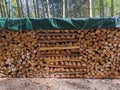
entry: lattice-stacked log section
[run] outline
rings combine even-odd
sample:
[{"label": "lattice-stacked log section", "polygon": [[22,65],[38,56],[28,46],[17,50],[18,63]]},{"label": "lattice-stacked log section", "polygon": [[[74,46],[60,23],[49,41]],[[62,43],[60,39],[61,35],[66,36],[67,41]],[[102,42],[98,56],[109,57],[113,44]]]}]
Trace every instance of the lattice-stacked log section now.
[{"label": "lattice-stacked log section", "polygon": [[1,30],[0,33],[0,77],[46,77],[67,78],[120,78],[120,29],[98,29],[96,30],[47,30],[25,31],[17,31]]}]

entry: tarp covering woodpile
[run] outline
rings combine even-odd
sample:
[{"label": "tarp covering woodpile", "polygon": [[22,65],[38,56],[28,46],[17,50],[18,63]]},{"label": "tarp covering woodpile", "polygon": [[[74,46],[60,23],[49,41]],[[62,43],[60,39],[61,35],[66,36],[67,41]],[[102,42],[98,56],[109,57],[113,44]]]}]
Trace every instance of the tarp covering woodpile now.
[{"label": "tarp covering woodpile", "polygon": [[4,19],[0,19],[0,73],[0,77],[40,77],[47,78],[45,77],[66,78],[119,78],[120,80],[120,19],[118,18],[106,18],[88,19],[90,18],[84,19],[69,19],[71,18],[63,19],[52,18],[48,19],[13,19],[8,18]]},{"label": "tarp covering woodpile", "polygon": [[115,17],[117,18],[112,17],[114,18],[93,18],[95,19],[91,18],[64,18],[66,19],[60,18],[39,18],[35,19],[25,18],[20,19],[22,18],[1,18],[0,21],[0,28],[4,29],[15,30],[53,30],[58,29],[63,30],[67,29],[71,30],[75,29],[79,29],[83,30],[84,29],[89,29],[104,28],[116,28],[120,27],[120,17]]}]

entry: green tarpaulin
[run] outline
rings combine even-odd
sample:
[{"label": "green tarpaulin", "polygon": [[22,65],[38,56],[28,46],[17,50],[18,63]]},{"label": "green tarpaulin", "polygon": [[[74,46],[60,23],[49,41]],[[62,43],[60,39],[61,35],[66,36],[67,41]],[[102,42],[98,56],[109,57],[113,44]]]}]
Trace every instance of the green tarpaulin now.
[{"label": "green tarpaulin", "polygon": [[11,30],[53,30],[58,29],[62,30],[67,29],[82,29],[80,30],[89,29],[104,28],[119,28],[120,26],[120,17],[114,17],[110,18],[34,18],[36,19],[28,18],[0,18],[0,29]]}]

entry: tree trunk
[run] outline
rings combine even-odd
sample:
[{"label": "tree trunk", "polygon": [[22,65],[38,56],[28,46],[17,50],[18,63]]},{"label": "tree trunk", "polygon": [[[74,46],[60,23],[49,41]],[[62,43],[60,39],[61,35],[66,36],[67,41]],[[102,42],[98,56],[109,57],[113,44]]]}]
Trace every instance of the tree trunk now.
[{"label": "tree trunk", "polygon": [[23,5],[21,0],[20,0],[21,10],[21,14],[22,16],[20,17],[24,17]]},{"label": "tree trunk", "polygon": [[87,0],[88,12],[88,17],[92,17],[92,0]]},{"label": "tree trunk", "polygon": [[90,0],[90,17],[92,18],[93,17],[92,12],[93,2],[94,1]]},{"label": "tree trunk", "polygon": [[33,0],[34,11],[35,17],[36,19],[37,15],[36,6],[36,4],[35,0]]},{"label": "tree trunk", "polygon": [[1,16],[3,19],[3,12],[1,2],[0,3],[0,8]]},{"label": "tree trunk", "polygon": [[45,15],[44,4],[43,0],[41,0],[42,4],[42,9],[43,17],[45,17]]},{"label": "tree trunk", "polygon": [[5,16],[5,12],[3,8],[4,8],[3,1],[1,3],[1,12],[2,10],[1,14],[3,15],[4,18]]},{"label": "tree trunk", "polygon": [[9,0],[8,3],[8,17],[11,17],[11,1]]},{"label": "tree trunk", "polygon": [[73,10],[75,11],[73,11],[75,19],[77,16],[77,1],[74,1],[74,9]]},{"label": "tree trunk", "polygon": [[114,16],[114,0],[111,0],[111,16]]},{"label": "tree trunk", "polygon": [[82,18],[82,1],[80,0],[80,18]]},{"label": "tree trunk", "polygon": [[90,17],[90,0],[87,0],[87,9],[88,17]]},{"label": "tree trunk", "polygon": [[36,0],[36,5],[37,9],[36,7],[37,10],[36,10],[39,18],[40,16],[39,8],[39,4],[38,0]]},{"label": "tree trunk", "polygon": [[[5,6],[4,10],[6,7],[6,15],[5,15],[7,18],[9,11],[8,13],[8,9],[7,0],[5,0]],[[4,2],[4,0],[3,0],[3,4]]]},{"label": "tree trunk", "polygon": [[93,17],[97,16],[96,15],[96,9],[95,0],[92,0],[93,4],[92,3],[93,9],[92,7],[93,11]]},{"label": "tree trunk", "polygon": [[65,18],[65,0],[62,0],[62,17]]},{"label": "tree trunk", "polygon": [[46,0],[47,14],[48,18],[52,17],[50,15],[49,1],[49,0]]},{"label": "tree trunk", "polygon": [[[6,4],[5,5],[4,0],[2,0],[2,5],[3,17],[7,17],[6,13],[8,13],[6,11],[7,11]],[[6,8],[6,10],[4,9]]]},{"label": "tree trunk", "polygon": [[52,0],[52,7],[53,17],[55,17],[55,11],[54,4],[54,0]]},{"label": "tree trunk", "polygon": [[66,0],[66,14],[69,19],[69,0]]},{"label": "tree trunk", "polygon": [[16,0],[18,12],[18,17],[21,17],[20,5],[19,0]]},{"label": "tree trunk", "polygon": [[100,17],[104,17],[104,1],[102,0],[100,0]]},{"label": "tree trunk", "polygon": [[26,6],[27,12],[27,16],[30,17],[29,8],[28,0],[26,0]]}]

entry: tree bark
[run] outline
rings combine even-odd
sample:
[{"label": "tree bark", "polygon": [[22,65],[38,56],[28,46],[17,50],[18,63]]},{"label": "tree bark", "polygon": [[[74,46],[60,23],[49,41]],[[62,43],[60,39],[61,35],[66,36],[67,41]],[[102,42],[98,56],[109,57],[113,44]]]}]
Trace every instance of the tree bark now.
[{"label": "tree bark", "polygon": [[1,17],[4,17],[3,7],[1,1],[0,3],[0,7]]},{"label": "tree bark", "polygon": [[82,18],[82,1],[80,0],[80,18]]},{"label": "tree bark", "polygon": [[93,9],[92,7],[93,13],[93,17],[97,16],[96,15],[96,9],[95,0],[92,0],[93,4],[92,3]]},{"label": "tree bark", "polygon": [[[5,0],[5,6],[4,10],[6,7],[6,15],[5,15],[7,18],[9,11],[8,13],[8,9],[7,0]],[[3,4],[4,2],[4,0],[3,0]]]},{"label": "tree bark", "polygon": [[74,12],[73,10],[74,14],[75,19],[78,15],[77,14],[77,3],[78,2],[74,1],[74,5],[75,3],[74,8]]},{"label": "tree bark", "polygon": [[52,17],[50,15],[49,1],[49,0],[46,0],[47,14],[48,18]]},{"label": "tree bark", "polygon": [[18,12],[18,17],[21,17],[21,13],[19,0],[16,0]]},{"label": "tree bark", "polygon": [[[4,0],[2,0],[2,8],[1,8],[3,12],[3,17],[4,17],[8,16],[6,14],[7,12],[6,11],[7,11],[6,4],[5,5]],[[5,9],[6,7],[6,10]]]},{"label": "tree bark", "polygon": [[[7,1],[6,0],[2,0],[4,8],[3,6],[3,10],[6,18],[8,16],[8,12]],[[4,4],[5,4],[5,5],[4,6]]]},{"label": "tree bark", "polygon": [[114,16],[114,0],[111,0],[111,16]]},{"label": "tree bark", "polygon": [[30,17],[29,8],[28,0],[26,0],[26,6],[27,12],[27,16]]},{"label": "tree bark", "polygon": [[100,0],[100,17],[104,17],[104,1],[102,0]]},{"label": "tree bark", "polygon": [[67,14],[68,19],[69,17],[69,0],[66,0],[66,7],[67,13],[66,11]]},{"label": "tree bark", "polygon": [[65,0],[62,0],[62,17],[65,18]]},{"label": "tree bark", "polygon": [[35,0],[33,0],[34,11],[35,17],[36,19],[37,15],[36,6],[36,4]]},{"label": "tree bark", "polygon": [[3,12],[1,2],[0,3],[0,8],[1,16],[3,19]]},{"label": "tree bark", "polygon": [[43,17],[45,17],[45,15],[44,4],[43,0],[41,0],[42,4],[42,9]]},{"label": "tree bark", "polygon": [[54,0],[52,0],[52,7],[53,17],[55,17],[55,11],[54,4]]},{"label": "tree bark", "polygon": [[88,12],[88,17],[92,17],[92,0],[87,0]]},{"label": "tree bark", "polygon": [[21,14],[22,16],[20,17],[24,17],[23,5],[21,0],[20,0],[21,10]]},{"label": "tree bark", "polygon": [[37,9],[36,7],[37,10],[36,10],[39,18],[40,16],[39,7],[38,3],[39,4],[38,0],[36,0],[36,5]]},{"label": "tree bark", "polygon": [[11,1],[9,0],[8,3],[8,17],[11,17]]}]

